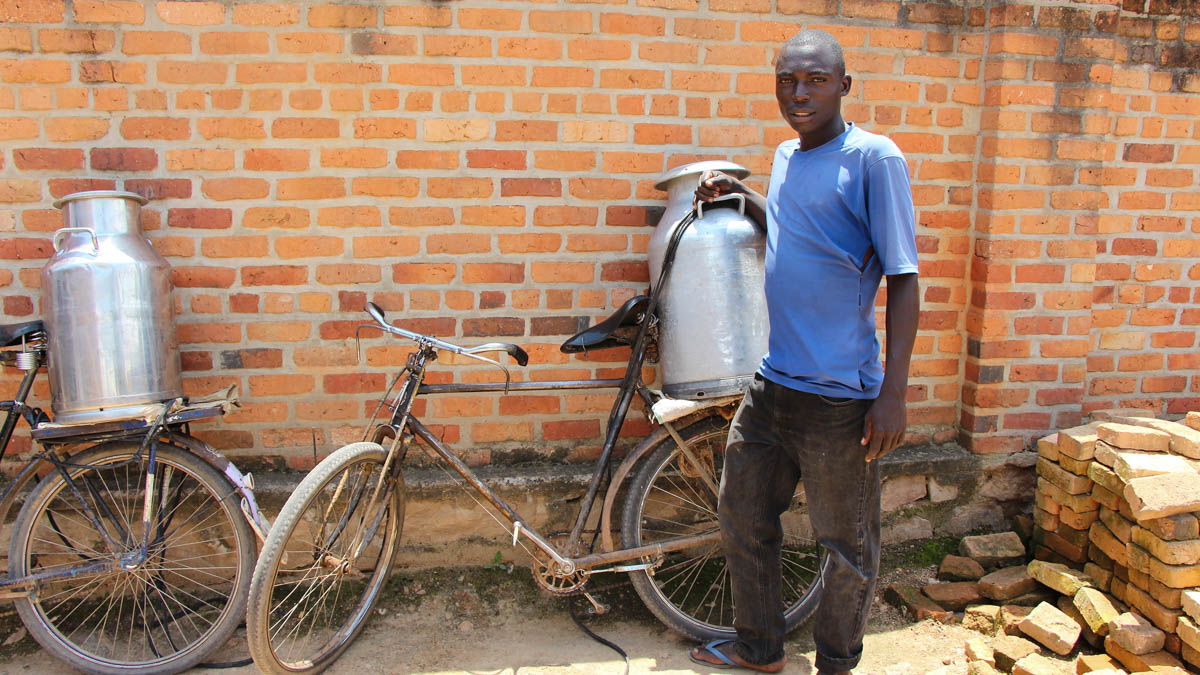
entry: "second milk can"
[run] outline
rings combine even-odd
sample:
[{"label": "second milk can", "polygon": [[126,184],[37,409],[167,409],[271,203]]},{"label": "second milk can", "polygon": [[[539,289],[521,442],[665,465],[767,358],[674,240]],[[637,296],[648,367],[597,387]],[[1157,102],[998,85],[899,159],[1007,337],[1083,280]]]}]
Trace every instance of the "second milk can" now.
[{"label": "second milk can", "polygon": [[55,232],[53,242],[56,251],[41,273],[43,315],[47,331],[52,408],[56,423],[81,424],[139,417],[143,406],[182,396],[181,370],[171,294],[170,267],[143,236],[139,209],[147,200],[134,193],[115,191],[91,191],[71,194],[53,204],[62,211],[65,227]]},{"label": "second milk can", "polygon": [[[741,393],[748,385],[767,349],[769,331],[764,290],[765,235],[745,213],[744,197],[733,195],[713,204],[702,205],[701,214],[682,235],[660,299],[658,313],[660,321],[659,344],[663,392],[674,398],[700,399]],[[648,251],[651,279],[657,282],[672,233],[690,209],[699,178],[707,171],[719,170],[743,179],[750,171],[734,163],[725,161],[704,161],[681,166],[663,175],[654,187],[668,191],[668,205],[651,238]]]}]

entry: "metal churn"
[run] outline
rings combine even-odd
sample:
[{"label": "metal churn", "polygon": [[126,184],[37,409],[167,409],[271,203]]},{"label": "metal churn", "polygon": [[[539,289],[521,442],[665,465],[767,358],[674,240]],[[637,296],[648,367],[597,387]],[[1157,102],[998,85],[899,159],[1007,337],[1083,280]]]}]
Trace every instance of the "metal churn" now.
[{"label": "metal churn", "polygon": [[134,193],[115,191],[90,191],[71,194],[53,203],[63,211],[65,227],[56,231],[53,238],[55,253],[41,273],[42,305],[48,340],[50,389],[55,423],[84,424],[143,416],[144,406],[182,396],[181,368],[171,295],[170,267],[143,236],[139,209],[147,200]]},{"label": "metal churn", "polygon": [[[733,195],[703,207],[700,215],[682,235],[660,299],[660,359],[664,393],[674,398],[701,399],[741,393],[749,384],[767,350],[769,329],[764,290],[765,235],[745,213],[745,200],[741,195]],[[651,279],[659,277],[670,235],[690,209],[699,178],[706,171],[720,170],[742,179],[751,173],[740,165],[725,161],[704,161],[684,165],[664,174],[654,187],[668,191],[668,205],[651,238],[648,249]]]}]

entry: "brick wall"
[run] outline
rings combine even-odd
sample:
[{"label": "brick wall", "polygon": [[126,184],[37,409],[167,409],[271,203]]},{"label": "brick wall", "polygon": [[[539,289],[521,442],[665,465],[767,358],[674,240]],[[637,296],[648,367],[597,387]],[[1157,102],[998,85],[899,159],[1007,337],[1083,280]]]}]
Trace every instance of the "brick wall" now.
[{"label": "brick wall", "polygon": [[[1173,414],[1196,407],[1200,360],[1194,352],[1200,253],[1197,189],[1200,29],[1193,2],[1163,0],[1112,2],[878,2],[863,0],[625,0],[327,4],[130,0],[0,0],[0,294],[5,321],[22,321],[38,313],[38,272],[50,254],[49,234],[61,223],[52,199],[84,189],[127,189],[151,199],[143,212],[148,236],[174,267],[187,392],[198,395],[237,383],[246,407],[202,433],[251,465],[310,462],[312,438],[324,452],[351,439],[407,352],[405,344],[364,334],[360,358],[353,337],[365,300],[376,301],[407,327],[469,344],[499,339],[522,344],[533,356],[521,379],[612,377],[627,355],[617,351],[567,358],[556,350],[561,340],[647,286],[646,245],[665,198],[652,184],[666,168],[702,158],[729,158],[750,168],[761,186],[775,144],[791,135],[778,119],[770,63],[779,44],[801,27],[825,27],[842,41],[855,83],[844,109],[848,119],[893,138],[910,158],[919,222],[923,309],[910,382],[911,442],[958,440],[977,452],[1012,452],[1047,430],[1074,425],[1090,409],[1134,404]],[[599,444],[609,396],[579,394],[430,398],[428,415],[479,464],[533,451],[571,460],[589,457]],[[495,371],[446,360],[436,378],[493,379]],[[649,427],[634,418],[626,434],[641,436]]]}]

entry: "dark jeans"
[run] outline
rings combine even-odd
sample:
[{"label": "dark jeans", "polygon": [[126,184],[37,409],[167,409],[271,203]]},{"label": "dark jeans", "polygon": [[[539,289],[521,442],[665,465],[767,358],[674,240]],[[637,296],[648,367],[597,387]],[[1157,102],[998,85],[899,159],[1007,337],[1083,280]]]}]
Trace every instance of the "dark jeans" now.
[{"label": "dark jeans", "polygon": [[880,516],[880,483],[879,462],[865,462],[866,450],[860,443],[865,415],[872,400],[836,399],[793,390],[756,376],[732,424],[720,488],[719,517],[733,590],[738,656],[754,664],[772,663],[783,657],[784,624],[781,583],[781,513],[787,509],[799,480],[803,479],[814,536],[829,557],[822,574],[823,592],[813,623],[818,669],[837,671],[853,669],[861,658],[863,637],[879,566]]}]

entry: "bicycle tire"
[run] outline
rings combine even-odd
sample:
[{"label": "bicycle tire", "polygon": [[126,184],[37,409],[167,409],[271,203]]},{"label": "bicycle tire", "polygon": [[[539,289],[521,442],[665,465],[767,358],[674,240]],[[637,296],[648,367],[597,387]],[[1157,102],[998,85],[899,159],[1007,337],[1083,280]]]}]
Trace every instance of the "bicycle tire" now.
[{"label": "bicycle tire", "polygon": [[[174,673],[198,664],[227,641],[243,617],[256,550],[254,533],[240,511],[236,490],[222,474],[204,460],[182,448],[160,441],[156,451],[156,479],[159,509],[151,524],[157,530],[148,548],[148,556],[133,569],[121,568],[41,582],[30,595],[15,600],[17,612],[32,637],[48,651],[81,671],[96,673]],[[9,550],[10,579],[88,562],[111,560],[113,555],[137,555],[142,541],[147,452],[138,457],[140,442],[110,441],[71,456],[70,484],[55,470],[35,485],[15,520]],[[96,530],[86,512],[92,510],[110,539]]]},{"label": "bicycle tire", "polygon": [[[631,581],[640,598],[656,617],[679,634],[700,641],[736,638],[733,626],[733,599],[720,542],[667,554],[656,570],[631,571]],[[622,515],[622,545],[631,548],[675,536],[706,533],[718,529],[715,497],[669,436],[643,459],[626,497]],[[801,483],[790,509],[784,514],[785,540],[783,549],[785,629],[790,633],[816,610],[820,595],[820,568],[824,561],[818,545],[813,541]],[[721,416],[709,416],[678,430],[681,438],[697,458],[706,465],[719,485],[725,443],[730,424]]]},{"label": "bicycle tire", "polygon": [[[388,493],[374,513],[364,510],[387,453],[377,443],[361,442],[344,446],[320,462],[301,482],[286,503],[271,528],[252,576],[247,613],[247,634],[250,652],[257,667],[264,673],[318,672],[331,665],[360,633],[391,571],[404,517],[404,482],[398,466],[395,479],[383,487]],[[378,546],[360,547],[361,554],[354,561],[335,547],[349,544],[363,526],[371,543],[381,535]],[[316,602],[328,599],[334,586],[333,605],[320,612],[312,605],[314,589],[323,588]],[[349,587],[358,569],[368,570],[360,592]],[[344,589],[351,607],[340,606]],[[333,626],[316,625],[325,616]],[[314,620],[302,634],[301,629],[308,618]],[[307,519],[323,511],[325,517]],[[340,504],[345,510],[333,511]],[[317,512],[309,514],[315,504]]]}]

